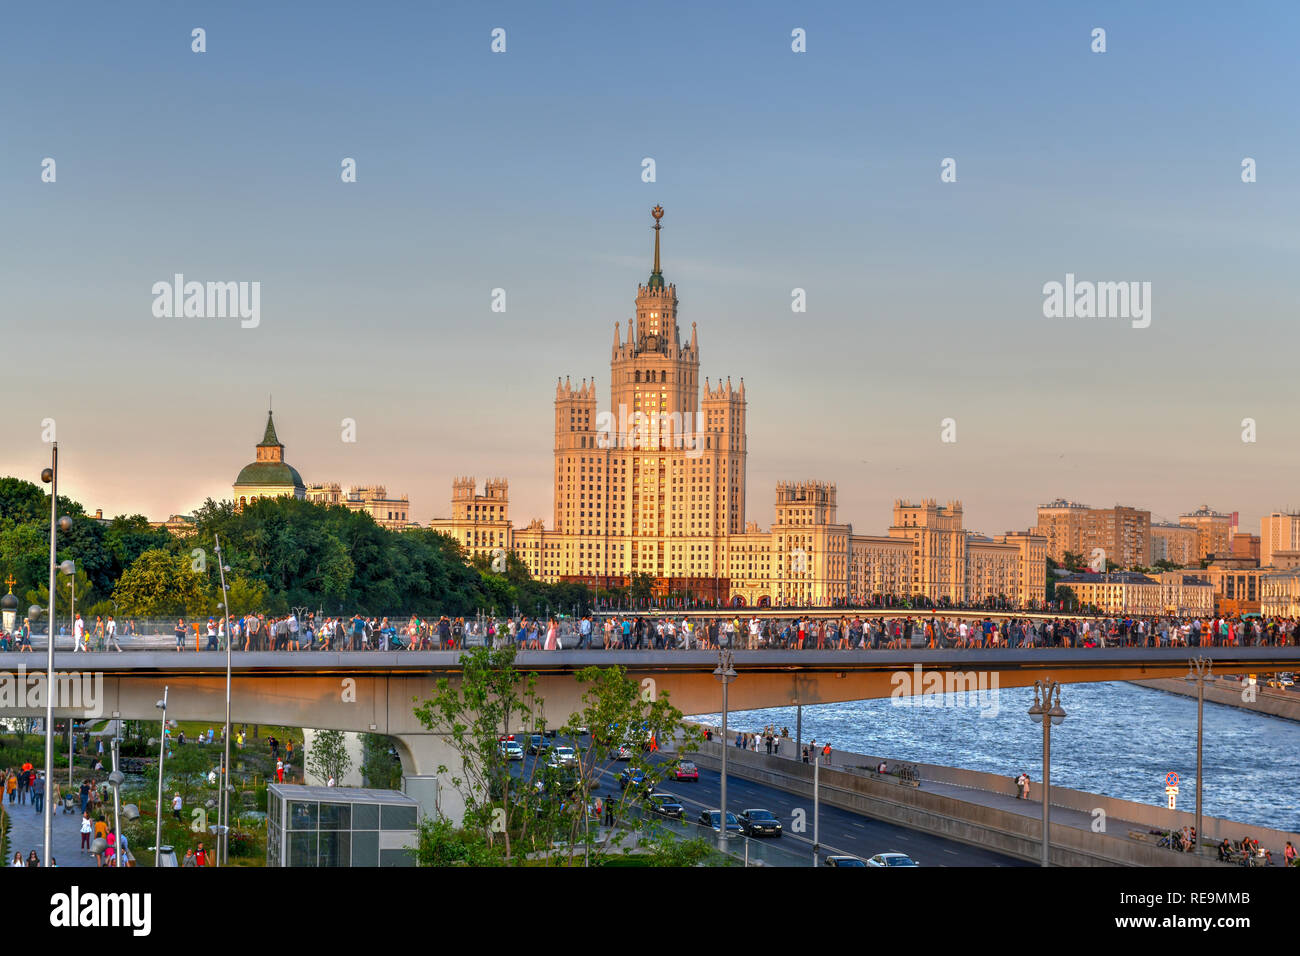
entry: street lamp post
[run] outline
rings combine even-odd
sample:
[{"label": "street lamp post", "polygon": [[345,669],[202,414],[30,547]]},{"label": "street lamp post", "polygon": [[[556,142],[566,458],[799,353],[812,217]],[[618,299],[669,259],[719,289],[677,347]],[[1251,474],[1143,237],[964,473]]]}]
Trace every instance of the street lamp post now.
[{"label": "street lamp post", "polygon": [[1031,722],[1041,723],[1043,728],[1042,838],[1042,849],[1041,866],[1049,867],[1050,825],[1050,731],[1053,724],[1059,725],[1067,716],[1060,704],[1060,683],[1047,679],[1035,681],[1035,702],[1028,712]]},{"label": "street lamp post", "polygon": [[730,647],[724,647],[720,645],[718,649],[718,666],[712,674],[722,682],[721,773],[721,798],[719,832],[719,850],[726,853],[728,832],[727,827],[727,761],[728,739],[727,723],[728,711],[728,685],[738,677],[733,665],[733,653]]},{"label": "street lamp post", "polygon": [[124,854],[122,846],[122,834],[120,822],[120,788],[124,780],[124,776],[119,767],[119,752],[120,736],[115,732],[112,742],[113,770],[109,775],[108,781],[113,790],[114,797],[115,841],[114,865],[121,868]]},{"label": "street lamp post", "polygon": [[1189,661],[1189,671],[1184,680],[1197,682],[1197,738],[1196,759],[1197,763],[1196,774],[1196,842],[1197,852],[1204,842],[1203,819],[1202,815],[1203,805],[1203,717],[1204,689],[1206,679],[1213,679],[1211,659],[1198,656]]},{"label": "street lamp post", "polygon": [[817,865],[819,848],[819,755],[814,760],[814,834],[812,850],[814,867]]},{"label": "street lamp post", "polygon": [[[53,783],[53,755],[54,751],[53,714],[55,679],[54,675],[55,615],[57,572],[60,567],[56,565],[57,531],[69,531],[72,525],[71,517],[66,516],[58,517],[57,484],[57,442],[52,445],[51,467],[42,470],[42,482],[51,485],[51,515],[49,569],[49,598],[47,652],[47,667],[45,693],[46,712],[45,717],[45,763],[44,776],[47,790]],[[49,866],[52,852],[52,802],[47,791],[43,817],[43,860],[45,866]],[[64,562],[65,573],[69,573],[65,567],[72,562]]]},{"label": "street lamp post", "polygon": [[[214,548],[217,558],[223,597],[223,610],[226,638],[226,670],[224,744],[224,760],[222,776],[218,782],[221,788],[219,795],[218,822],[220,827],[217,860],[219,866],[223,861],[224,856],[228,851],[227,836],[228,824],[230,740],[231,726],[231,650],[232,646],[228,595],[224,575],[229,568],[225,565],[219,541],[219,536],[214,534]],[[303,626],[300,618],[298,624],[300,634]]]},{"label": "street lamp post", "polygon": [[158,770],[158,780],[156,814],[155,860],[154,865],[158,867],[161,848],[161,823],[163,812],[162,806],[163,792],[163,776],[166,748],[166,737],[167,721],[166,716],[168,692],[168,688],[165,684],[163,700],[156,702],[156,707],[162,710],[162,725],[160,735],[160,750]]}]

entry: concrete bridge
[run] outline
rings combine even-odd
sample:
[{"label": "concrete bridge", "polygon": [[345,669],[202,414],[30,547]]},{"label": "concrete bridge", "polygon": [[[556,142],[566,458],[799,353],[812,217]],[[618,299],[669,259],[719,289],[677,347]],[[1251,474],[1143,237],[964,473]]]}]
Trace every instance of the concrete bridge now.
[{"label": "concrete bridge", "polygon": [[[838,651],[779,650],[735,651],[733,664],[739,676],[728,690],[732,710],[826,703],[952,691],[980,692],[1031,685],[1044,677],[1067,683],[1183,677],[1193,655],[1211,659],[1216,675],[1300,669],[1300,647],[1211,647],[1207,648],[981,649]],[[413,707],[431,695],[439,678],[458,679],[460,651],[403,652],[237,652],[232,655],[232,720],[236,722],[379,733],[396,738],[405,776],[430,788],[440,765],[454,766],[454,751],[415,719]],[[225,654],[192,652],[72,653],[55,651],[55,671],[66,676],[56,697],[56,716],[99,716],[148,721],[161,719],[155,704],[169,687],[169,718],[219,725],[225,718]],[[667,696],[685,714],[719,711],[721,687],[713,674],[718,654],[708,651],[569,651],[520,651],[515,664],[522,672],[535,672],[544,706],[538,718],[555,728],[581,707],[583,688],[573,675],[585,667],[619,665],[649,693]],[[0,673],[0,717],[44,716],[44,694],[12,692],[44,682],[44,655],[8,655],[9,670]],[[456,817],[457,808],[444,799],[442,811]]]}]

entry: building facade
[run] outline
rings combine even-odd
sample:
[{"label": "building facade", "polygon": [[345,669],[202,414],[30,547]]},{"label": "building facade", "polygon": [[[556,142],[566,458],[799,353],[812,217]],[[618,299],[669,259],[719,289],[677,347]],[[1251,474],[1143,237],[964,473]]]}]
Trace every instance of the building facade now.
[{"label": "building facade", "polygon": [[1259,562],[1262,566],[1271,566],[1274,562],[1273,554],[1278,551],[1291,552],[1300,551],[1300,514],[1280,511],[1275,511],[1261,519],[1260,547]]},{"label": "building facade", "polygon": [[1232,554],[1231,540],[1233,520],[1232,515],[1216,512],[1204,504],[1199,510],[1179,516],[1179,525],[1195,529],[1197,536],[1197,561],[1213,557],[1224,557]]},{"label": "building facade", "polygon": [[307,484],[305,491],[305,500],[322,505],[344,507],[351,511],[369,513],[378,525],[394,530],[403,530],[413,524],[409,519],[409,499],[404,495],[399,498],[388,498],[385,486],[353,486],[345,493],[339,483]]},{"label": "building facade", "polygon": [[1095,509],[1083,504],[1063,499],[1057,499],[1038,508],[1035,533],[1048,539],[1048,556],[1059,563],[1065,563],[1066,551],[1081,555],[1085,563],[1103,560],[1112,562],[1123,568],[1151,565],[1151,512],[1120,505],[1107,509]]},{"label": "building facade", "polygon": [[1195,567],[1198,563],[1198,543],[1200,535],[1196,528],[1180,524],[1153,522],[1150,527],[1151,543],[1151,561],[1153,565],[1161,561],[1168,561],[1183,567]]},{"label": "building facade", "polygon": [[595,379],[558,380],[554,396],[554,502],[551,530],[537,519],[521,529],[510,524],[505,479],[489,482],[480,496],[472,477],[453,482],[452,517],[434,519],[429,526],[454,538],[470,553],[497,556],[514,551],[535,577],[545,581],[578,581],[594,587],[622,587],[645,575],[658,595],[676,594],[741,605],[821,605],[918,596],[955,603],[1005,595],[1008,601],[1044,600],[1046,541],[1029,533],[978,540],[968,548],[959,502],[895,503],[893,524],[884,538],[860,535],[838,517],[835,484],[813,480],[777,483],[770,530],[747,520],[747,400],[744,380],[701,378],[698,333],[693,322],[687,339],[681,331],[675,285],[665,281],[660,264],[661,207],[654,208],[654,263],[648,281],[638,286],[634,313],[625,332],[616,321],[610,355],[610,407],[599,412]]}]

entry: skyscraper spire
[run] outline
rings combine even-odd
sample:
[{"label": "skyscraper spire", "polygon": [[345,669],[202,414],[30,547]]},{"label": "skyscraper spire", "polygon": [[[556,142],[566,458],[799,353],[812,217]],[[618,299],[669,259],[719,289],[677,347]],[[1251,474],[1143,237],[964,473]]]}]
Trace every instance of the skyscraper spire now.
[{"label": "skyscraper spire", "polygon": [[656,205],[652,211],[652,215],[655,220],[654,228],[655,232],[655,238],[653,270],[648,284],[650,288],[663,289],[664,283],[660,263],[660,238],[661,220],[664,214],[662,205]]}]

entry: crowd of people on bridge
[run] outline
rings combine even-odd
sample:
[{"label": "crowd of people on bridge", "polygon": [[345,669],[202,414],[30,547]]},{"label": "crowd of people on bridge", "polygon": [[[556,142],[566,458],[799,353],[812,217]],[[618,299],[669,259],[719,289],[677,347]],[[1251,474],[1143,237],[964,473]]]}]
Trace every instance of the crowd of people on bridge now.
[{"label": "crowd of people on bridge", "polygon": [[[550,616],[409,617],[404,621],[360,614],[317,617],[315,613],[278,615],[248,614],[228,618],[230,647],[245,651],[359,651],[444,650],[476,646],[515,646],[522,650],[707,650],[723,647],[739,649],[825,650],[1144,647],[1289,646],[1297,643],[1297,620],[1280,617],[995,616],[975,613],[929,612],[892,615],[812,614],[772,617],[729,615],[621,614]],[[176,619],[175,650],[225,650],[228,642],[226,617],[208,617],[205,623]],[[76,649],[121,649],[111,619],[77,634]],[[135,631],[129,624],[120,632],[125,636]]]}]

